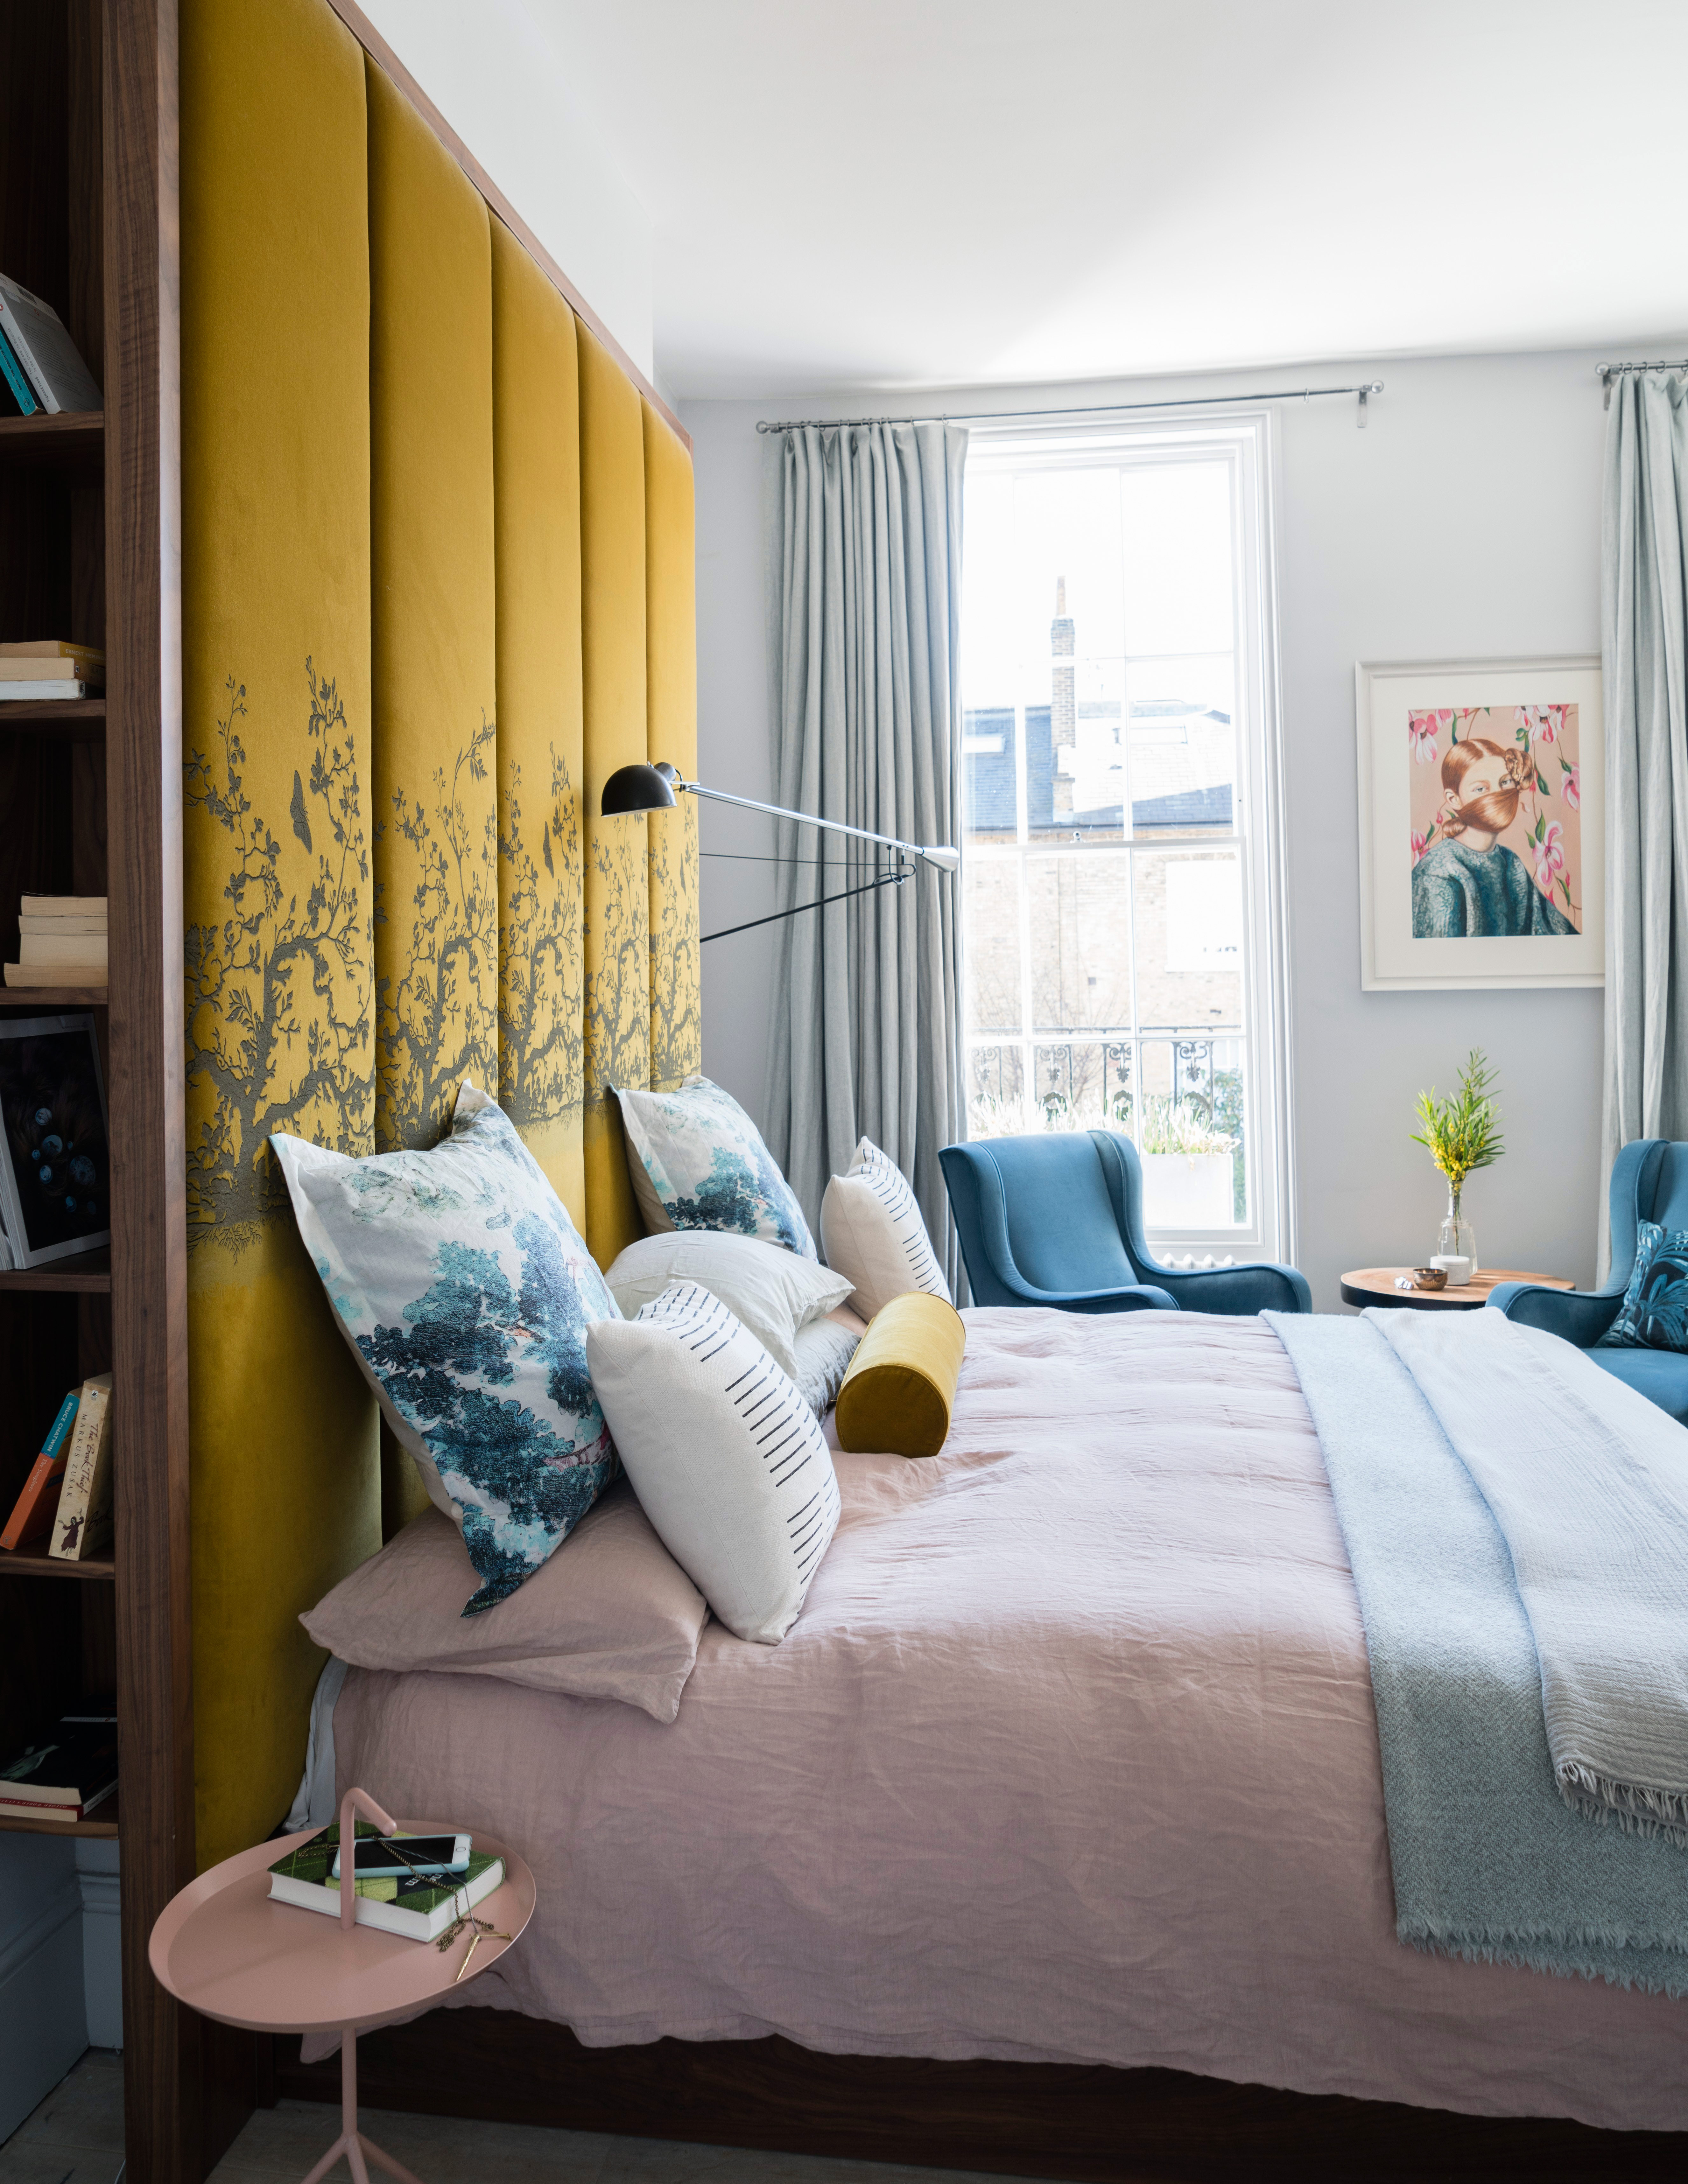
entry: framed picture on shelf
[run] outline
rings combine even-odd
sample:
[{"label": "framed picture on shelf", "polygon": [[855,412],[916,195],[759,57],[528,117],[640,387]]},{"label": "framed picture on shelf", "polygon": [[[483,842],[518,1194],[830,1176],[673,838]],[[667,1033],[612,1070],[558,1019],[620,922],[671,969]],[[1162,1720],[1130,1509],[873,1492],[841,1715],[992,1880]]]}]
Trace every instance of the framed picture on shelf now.
[{"label": "framed picture on shelf", "polygon": [[1604,775],[1600,661],[1597,655],[1536,660],[1362,664],[1356,666],[1362,987],[1368,990],[1603,985]]},{"label": "framed picture on shelf", "polygon": [[92,1015],[81,1012],[0,1022],[0,1206],[12,1266],[24,1270],[109,1244],[110,1155],[104,1091]]}]

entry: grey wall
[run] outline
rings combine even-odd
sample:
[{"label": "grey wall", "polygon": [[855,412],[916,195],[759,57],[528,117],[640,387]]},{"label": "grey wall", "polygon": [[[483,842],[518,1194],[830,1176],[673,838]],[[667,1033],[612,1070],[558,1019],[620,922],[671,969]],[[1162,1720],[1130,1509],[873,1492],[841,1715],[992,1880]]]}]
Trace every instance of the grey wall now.
[{"label": "grey wall", "polygon": [[[1184,396],[1383,378],[1364,433],[1349,399],[1279,404],[1276,474],[1277,565],[1287,809],[1293,1072],[1300,1261],[1319,1309],[1336,1309],[1342,1268],[1416,1259],[1430,1251],[1446,1196],[1427,1155],[1408,1142],[1414,1095],[1425,1084],[1450,1089],[1466,1050],[1480,1044],[1499,1072],[1508,1152],[1467,1190],[1483,1262],[1593,1279],[1602,1001],[1597,990],[1364,994],[1360,985],[1353,668],[1355,660],[1596,652],[1599,643],[1599,493],[1604,416],[1592,352],[1307,367],[1212,379],[989,393],[922,393],[922,413]],[[846,401],[687,404],[697,475],[700,777],[713,784],[766,797],[770,788],[761,507],[762,416],[847,415],[912,404]],[[772,945],[763,933],[718,943],[704,952],[704,1067],[760,1115]],[[767,866],[709,861],[702,867],[705,932],[772,907]],[[705,809],[704,848],[769,851],[762,824]]]}]

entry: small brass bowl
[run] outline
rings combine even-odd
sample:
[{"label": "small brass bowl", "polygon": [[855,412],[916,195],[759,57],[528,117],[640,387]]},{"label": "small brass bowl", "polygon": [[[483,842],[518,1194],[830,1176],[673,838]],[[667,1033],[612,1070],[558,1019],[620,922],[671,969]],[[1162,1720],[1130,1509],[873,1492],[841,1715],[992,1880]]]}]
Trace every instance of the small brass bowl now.
[{"label": "small brass bowl", "polygon": [[1412,1281],[1418,1289],[1426,1291],[1440,1291],[1446,1288],[1448,1278],[1446,1268],[1426,1266],[1412,1268]]}]

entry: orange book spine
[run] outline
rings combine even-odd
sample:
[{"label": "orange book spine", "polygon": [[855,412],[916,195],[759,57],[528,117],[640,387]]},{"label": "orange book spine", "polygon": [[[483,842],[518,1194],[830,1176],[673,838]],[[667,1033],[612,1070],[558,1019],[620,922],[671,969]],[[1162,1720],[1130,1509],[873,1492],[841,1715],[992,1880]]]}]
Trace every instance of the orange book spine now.
[{"label": "orange book spine", "polygon": [[64,1454],[54,1458],[44,1454],[36,1457],[5,1527],[0,1533],[0,1549],[14,1549],[48,1529],[56,1511],[68,1460]]}]

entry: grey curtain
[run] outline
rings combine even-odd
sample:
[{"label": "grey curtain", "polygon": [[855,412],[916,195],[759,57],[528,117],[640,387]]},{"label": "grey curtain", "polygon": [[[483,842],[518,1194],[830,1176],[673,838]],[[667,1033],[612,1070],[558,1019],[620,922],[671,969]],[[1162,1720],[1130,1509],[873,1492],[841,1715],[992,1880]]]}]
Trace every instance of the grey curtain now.
[{"label": "grey curtain", "polygon": [[[1608,420],[1602,524],[1602,632],[1607,852],[1602,1178],[1622,1145],[1639,1136],[1688,1139],[1688,383],[1683,375],[1636,371],[1616,381]],[[1602,1269],[1609,1261],[1608,1205],[1602,1180],[1598,1255]]]},{"label": "grey curtain", "polygon": [[[939,423],[803,428],[778,435],[778,474],[770,505],[775,802],[921,844],[955,844],[960,820],[959,625],[965,430]],[[792,917],[778,926],[766,1110],[768,1140],[813,1226],[829,1176],[844,1172],[862,1134],[878,1144],[907,1175],[953,1289],[959,1261],[938,1151],[963,1134],[958,878],[922,864],[913,880]],[[865,885],[875,870],[871,845],[779,822],[780,869],[781,907]]]}]

